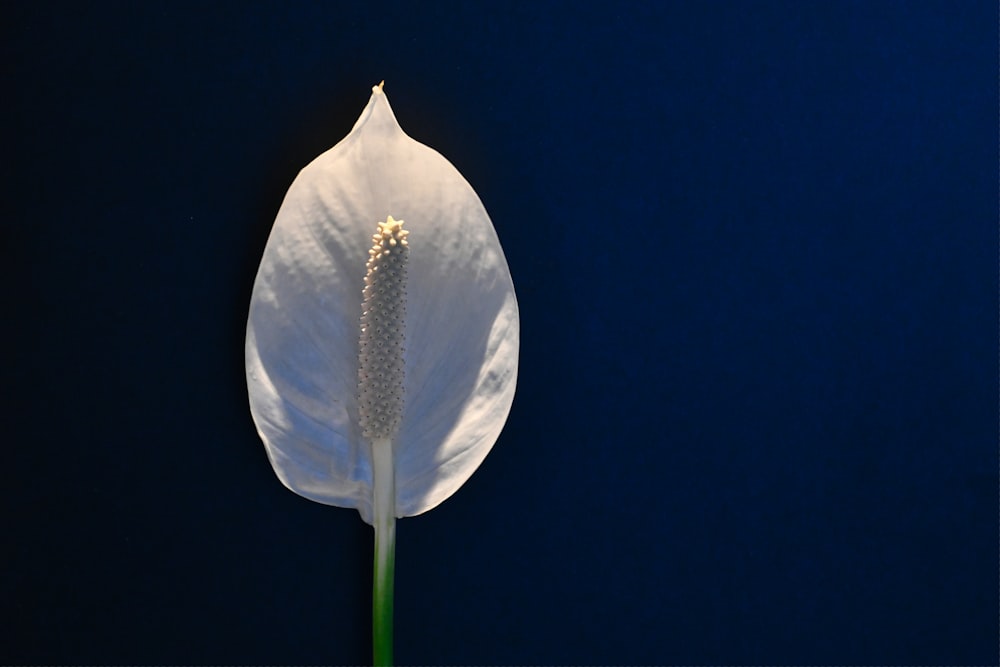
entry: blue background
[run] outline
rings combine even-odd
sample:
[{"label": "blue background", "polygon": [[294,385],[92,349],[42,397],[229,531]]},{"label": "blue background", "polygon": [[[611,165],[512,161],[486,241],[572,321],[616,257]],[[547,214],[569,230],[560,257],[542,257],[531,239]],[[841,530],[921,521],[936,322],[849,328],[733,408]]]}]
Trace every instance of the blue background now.
[{"label": "blue background", "polygon": [[518,290],[523,332],[519,390],[505,431],[478,473],[442,507],[398,524],[396,654],[400,663],[923,664],[998,664],[997,9],[995,2],[867,2],[403,3],[15,3],[2,10],[2,197],[5,365],[0,648],[1,663],[362,663],[369,660],[371,530],[354,512],[315,505],[285,490],[274,477],[248,414],[242,341],[252,280],[274,216],[296,171],[347,133],[380,79],[405,131],[448,157],[475,187],[494,220]]}]

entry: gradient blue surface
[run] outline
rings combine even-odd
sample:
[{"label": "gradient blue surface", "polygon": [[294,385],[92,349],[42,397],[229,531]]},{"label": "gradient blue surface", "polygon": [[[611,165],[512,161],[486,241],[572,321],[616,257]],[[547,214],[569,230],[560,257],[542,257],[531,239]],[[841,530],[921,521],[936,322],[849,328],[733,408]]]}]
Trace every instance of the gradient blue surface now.
[{"label": "gradient blue surface", "polygon": [[2,11],[3,169],[6,455],[2,471],[3,566],[0,575],[0,662],[57,664],[342,664],[368,661],[371,530],[352,512],[312,504],[284,490],[272,472],[248,414],[243,373],[243,335],[252,279],[277,208],[296,171],[348,132],[374,83],[382,79],[405,131],[448,157],[475,187],[495,223],[519,294],[523,339],[519,389],[506,430],[482,467],[456,496],[426,515],[399,522],[397,561],[397,660],[414,664],[998,664],[997,9],[994,2],[867,2],[428,3],[18,3]]}]

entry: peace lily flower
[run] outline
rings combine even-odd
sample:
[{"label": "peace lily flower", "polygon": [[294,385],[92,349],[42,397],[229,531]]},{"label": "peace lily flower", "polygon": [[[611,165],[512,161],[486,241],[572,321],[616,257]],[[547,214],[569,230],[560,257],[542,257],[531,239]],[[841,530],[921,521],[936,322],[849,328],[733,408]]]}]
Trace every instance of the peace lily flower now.
[{"label": "peace lily flower", "polygon": [[246,368],[251,412],[277,477],[293,492],[320,503],[355,509],[375,530],[374,641],[376,663],[391,663],[392,592],[395,518],[421,514],[446,500],[469,478],[493,446],[509,413],[516,383],[519,327],[518,309],[508,267],[490,219],[474,190],[443,156],[407,136],[399,127],[380,84],[373,88],[371,98],[349,135],[302,170],[290,187],[273,226],[253,288],[246,338]]}]

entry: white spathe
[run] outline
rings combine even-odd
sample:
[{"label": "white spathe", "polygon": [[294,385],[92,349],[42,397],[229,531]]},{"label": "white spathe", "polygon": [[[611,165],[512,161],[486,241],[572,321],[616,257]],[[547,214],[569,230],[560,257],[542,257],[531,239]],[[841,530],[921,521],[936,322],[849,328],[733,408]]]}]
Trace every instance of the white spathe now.
[{"label": "white spathe", "polygon": [[410,233],[405,332],[404,407],[399,429],[392,443],[395,478],[395,515],[401,517],[424,513],[449,497],[471,476],[493,446],[510,411],[516,383],[519,337],[518,309],[509,269],[492,224],[474,189],[442,155],[406,135],[398,125],[383,91],[378,85],[350,134],[299,172],[286,195],[271,231],[253,288],[246,338],[246,368],[251,412],[277,476],[293,492],[320,503],[357,509],[366,522],[373,523],[373,476],[371,446],[360,434],[358,411],[359,335],[365,267],[373,233],[388,216],[404,220]]}]

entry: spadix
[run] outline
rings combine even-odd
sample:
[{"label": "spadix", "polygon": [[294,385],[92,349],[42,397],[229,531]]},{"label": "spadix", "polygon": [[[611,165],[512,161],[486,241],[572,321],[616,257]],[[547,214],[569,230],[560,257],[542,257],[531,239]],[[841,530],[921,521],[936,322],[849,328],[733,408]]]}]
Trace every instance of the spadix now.
[{"label": "spadix", "polygon": [[303,169],[290,187],[271,231],[253,288],[246,338],[246,366],[251,412],[276,474],[290,490],[317,502],[357,509],[364,520],[377,526],[388,518],[416,515],[433,508],[453,494],[479,466],[495,442],[509,413],[516,383],[519,327],[518,310],[509,270],[490,219],[474,190],[443,156],[407,136],[398,125],[381,86],[377,86],[350,134]]}]

